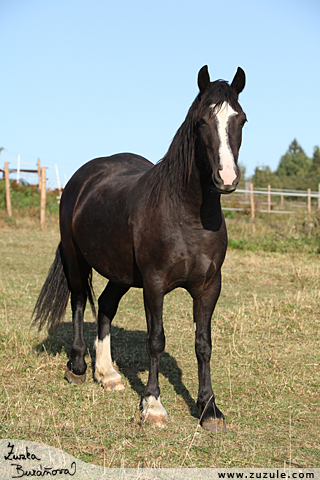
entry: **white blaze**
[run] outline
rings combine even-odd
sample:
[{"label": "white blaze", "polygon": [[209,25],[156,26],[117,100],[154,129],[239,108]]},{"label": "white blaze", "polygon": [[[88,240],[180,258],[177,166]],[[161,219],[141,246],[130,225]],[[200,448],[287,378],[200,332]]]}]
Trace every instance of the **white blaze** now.
[{"label": "white blaze", "polygon": [[[231,185],[237,176],[236,172],[236,168],[232,151],[229,144],[228,135],[228,123],[231,117],[238,114],[229,104],[225,101],[219,110],[216,114],[217,123],[219,139],[220,139],[219,153],[221,169],[219,172],[221,178],[225,185]],[[216,105],[212,105],[213,109]]]}]

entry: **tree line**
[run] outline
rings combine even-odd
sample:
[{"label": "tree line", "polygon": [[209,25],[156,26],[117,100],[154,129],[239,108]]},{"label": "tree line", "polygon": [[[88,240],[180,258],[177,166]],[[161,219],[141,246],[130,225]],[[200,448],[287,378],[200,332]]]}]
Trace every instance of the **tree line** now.
[{"label": "tree line", "polygon": [[315,146],[312,158],[308,157],[295,138],[290,145],[287,151],[280,159],[279,164],[276,170],[272,172],[269,166],[256,167],[251,180],[255,187],[266,187],[270,185],[275,188],[298,190],[305,190],[310,189],[318,192],[318,185],[320,182],[320,150],[319,146]]}]

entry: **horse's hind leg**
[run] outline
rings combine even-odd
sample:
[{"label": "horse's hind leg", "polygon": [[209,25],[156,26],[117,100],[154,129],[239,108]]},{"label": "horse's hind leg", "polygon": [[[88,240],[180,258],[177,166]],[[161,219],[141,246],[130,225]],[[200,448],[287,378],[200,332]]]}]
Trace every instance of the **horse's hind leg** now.
[{"label": "horse's hind leg", "polygon": [[82,384],[86,378],[86,373],[87,365],[84,358],[86,353],[86,347],[83,332],[83,318],[87,299],[88,279],[91,268],[81,254],[74,249],[69,248],[66,258],[68,273],[69,286],[71,293],[72,322],[73,324],[73,342],[67,367],[65,372],[65,376],[70,383]]},{"label": "horse's hind leg", "polygon": [[123,295],[127,292],[129,288],[119,286],[109,281],[105,289],[99,298],[98,325],[98,335],[96,343],[95,379],[104,386],[105,389],[110,391],[115,390],[123,390],[124,386],[121,379],[121,375],[113,368],[111,353],[111,323],[116,313],[120,301]]}]

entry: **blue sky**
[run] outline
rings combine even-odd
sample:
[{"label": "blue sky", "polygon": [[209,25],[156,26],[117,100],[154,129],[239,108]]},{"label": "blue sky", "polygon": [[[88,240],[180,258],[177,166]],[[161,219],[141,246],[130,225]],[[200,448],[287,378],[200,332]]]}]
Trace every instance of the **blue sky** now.
[{"label": "blue sky", "polygon": [[251,175],[256,166],[269,165],[273,170],[295,137],[308,155],[312,156],[314,146],[320,144],[320,0],[200,0],[147,0],[0,0],[0,31],[1,75],[0,102],[0,147],[4,147],[0,160],[1,169],[6,156],[13,161],[9,164],[14,168],[16,155],[21,154],[21,162],[35,163],[39,157],[43,165],[50,166],[48,174],[51,184],[55,186],[55,163],[58,167],[63,184],[82,164],[93,158],[128,151],[143,155],[154,163],[163,157],[197,93],[197,75],[200,68],[207,63],[212,81],[220,78],[231,81],[239,65],[246,71],[247,85],[239,99],[249,121],[244,130],[240,159]]}]

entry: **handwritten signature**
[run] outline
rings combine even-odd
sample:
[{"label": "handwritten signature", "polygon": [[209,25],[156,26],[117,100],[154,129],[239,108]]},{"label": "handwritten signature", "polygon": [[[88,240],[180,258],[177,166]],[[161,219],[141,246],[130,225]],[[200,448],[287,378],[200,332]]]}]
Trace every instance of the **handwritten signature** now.
[{"label": "handwritten signature", "polygon": [[[76,462],[72,462],[70,468],[55,468],[47,466],[43,466],[40,464],[38,468],[33,468],[30,470],[24,469],[23,465],[16,463],[11,463],[11,467],[15,467],[16,472],[16,476],[12,476],[12,478],[21,478],[25,476],[31,477],[34,476],[40,477],[43,476],[55,476],[61,474],[74,476],[76,472]],[[40,462],[41,458],[38,457],[33,453],[29,451],[28,447],[25,448],[25,453],[19,453],[19,454],[15,452],[15,445],[8,442],[8,454],[3,456],[6,461],[24,461],[31,460]]]}]

